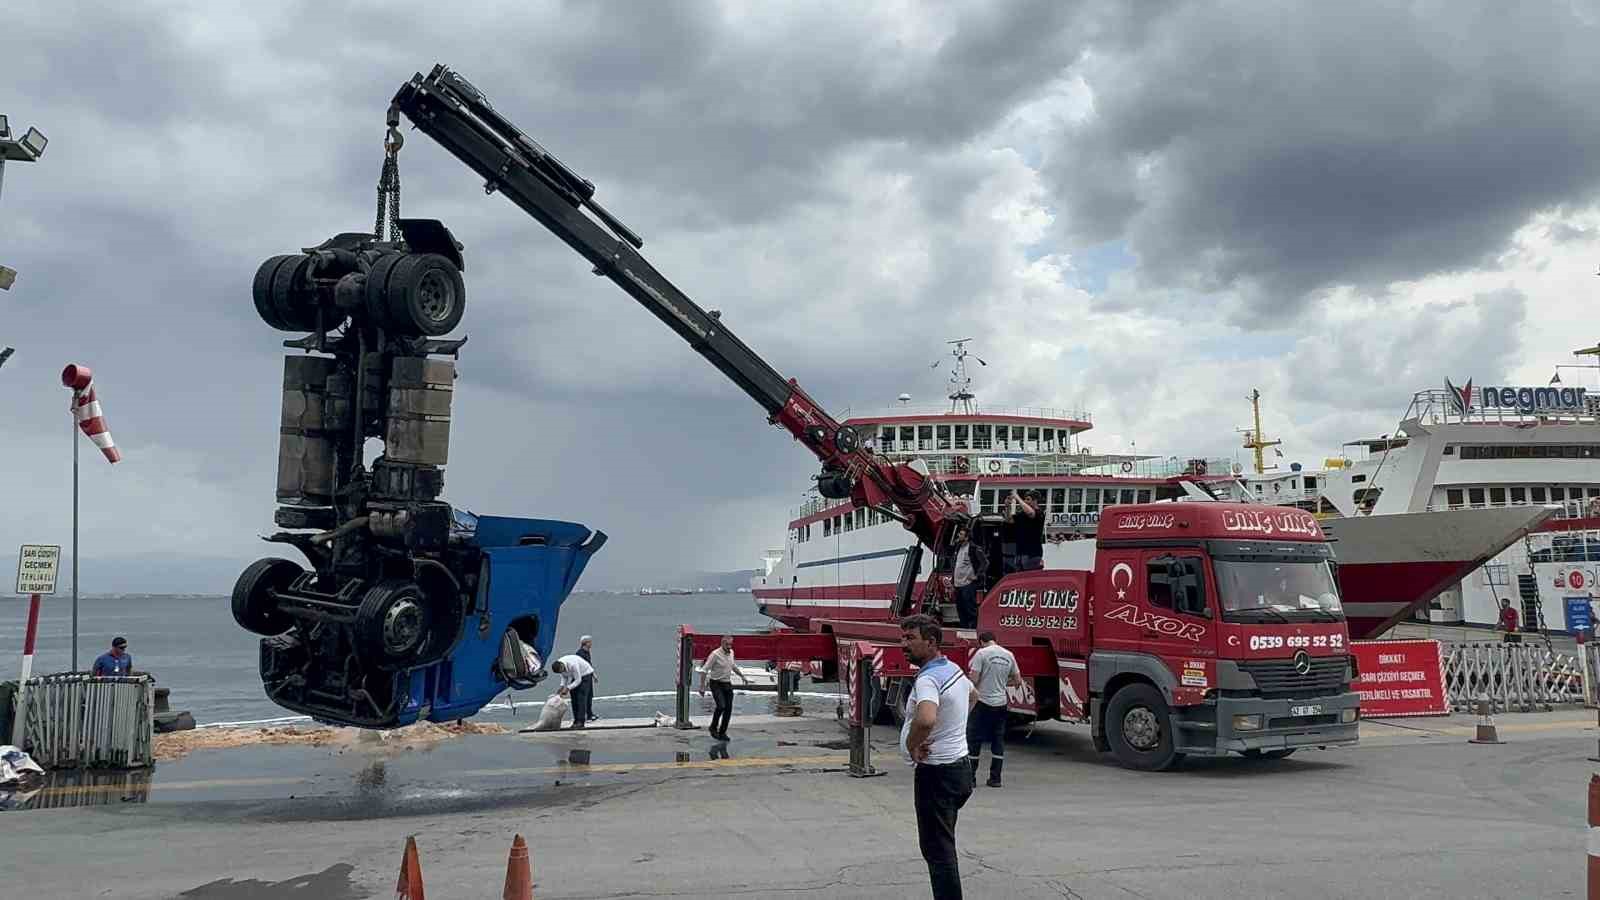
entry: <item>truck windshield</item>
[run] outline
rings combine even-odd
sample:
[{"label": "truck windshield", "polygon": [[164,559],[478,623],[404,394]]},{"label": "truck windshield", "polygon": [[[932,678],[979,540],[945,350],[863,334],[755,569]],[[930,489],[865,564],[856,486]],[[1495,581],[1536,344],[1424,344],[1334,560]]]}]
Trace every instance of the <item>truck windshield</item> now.
[{"label": "truck windshield", "polygon": [[1283,620],[1307,618],[1342,618],[1342,608],[1333,576],[1326,562],[1309,560],[1285,561],[1256,560],[1246,561],[1218,561],[1214,563],[1225,620]]}]

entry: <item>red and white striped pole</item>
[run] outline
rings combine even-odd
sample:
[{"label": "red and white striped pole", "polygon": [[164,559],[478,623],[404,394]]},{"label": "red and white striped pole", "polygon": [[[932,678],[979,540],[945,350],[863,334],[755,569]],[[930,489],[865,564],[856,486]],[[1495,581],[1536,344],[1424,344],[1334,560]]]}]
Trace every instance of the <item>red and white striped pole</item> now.
[{"label": "red and white striped pole", "polygon": [[40,594],[31,594],[28,618],[25,635],[24,652],[18,689],[16,696],[15,710],[11,743],[20,748],[23,743],[25,733],[24,726],[26,715],[26,688],[28,679],[31,675],[40,607]]},{"label": "red and white striped pole", "polygon": [[1587,818],[1588,824],[1587,855],[1587,900],[1600,900],[1600,774],[1592,774],[1588,790]]}]

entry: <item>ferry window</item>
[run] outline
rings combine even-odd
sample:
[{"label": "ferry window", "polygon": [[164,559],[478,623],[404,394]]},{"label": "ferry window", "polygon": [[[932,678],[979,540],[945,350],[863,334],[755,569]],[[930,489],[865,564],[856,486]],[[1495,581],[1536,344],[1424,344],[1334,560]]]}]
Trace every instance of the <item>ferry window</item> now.
[{"label": "ferry window", "polygon": [[1148,489],[1141,489],[1137,491],[1137,497],[1136,502],[1141,503],[1146,503],[1151,502],[1151,491]]},{"label": "ferry window", "polygon": [[1521,486],[1509,487],[1509,499],[1512,504],[1522,504],[1526,502],[1526,489]]},{"label": "ferry window", "polygon": [[993,512],[995,507],[995,493],[994,489],[982,489],[980,492],[980,512],[983,513]]},{"label": "ferry window", "polygon": [[1073,513],[1081,513],[1083,510],[1083,489],[1079,488],[1073,488],[1068,490],[1068,512]]},{"label": "ferry window", "polygon": [[1531,502],[1535,504],[1542,504],[1546,502],[1546,493],[1544,487],[1539,486],[1529,488]]},{"label": "ferry window", "polygon": [[947,425],[937,425],[936,430],[937,440],[936,449],[941,450],[947,450],[951,449],[951,426]]},{"label": "ferry window", "polygon": [[1586,490],[1588,498],[1593,498],[1600,497],[1600,488],[1594,487],[1590,487]]},{"label": "ferry window", "polygon": [[1509,586],[1508,564],[1501,564],[1489,563],[1482,566],[1480,580],[1486,586]]},{"label": "ferry window", "polygon": [[1307,492],[1311,492],[1317,490],[1317,480],[1315,476],[1306,476],[1304,480],[1304,488]]},{"label": "ferry window", "polygon": [[1562,457],[1571,459],[1579,458],[1578,447],[1575,445],[1570,445],[1562,447]]},{"label": "ferry window", "polygon": [[1471,506],[1476,507],[1483,507],[1485,499],[1483,488],[1470,488],[1468,491],[1468,496]]},{"label": "ferry window", "polygon": [[1442,452],[1442,455],[1447,456],[1451,456],[1456,455],[1456,445],[1450,444],[1446,444]]},{"label": "ferry window", "polygon": [[1367,481],[1367,476],[1364,474],[1359,475],[1355,475],[1350,478],[1352,483],[1358,483]]},{"label": "ferry window", "polygon": [[831,519],[825,519],[822,521],[823,527],[823,537],[832,536],[833,531]]},{"label": "ferry window", "polygon": [[1038,427],[1027,427],[1027,444],[1026,449],[1036,452],[1040,451],[1039,442],[1040,436]]},{"label": "ferry window", "polygon": [[1254,489],[1256,494],[1259,495],[1263,493],[1263,485],[1259,482],[1254,484]]},{"label": "ferry window", "polygon": [[1123,504],[1130,504],[1134,502],[1134,490],[1130,488],[1121,489],[1120,496],[1120,502]]},{"label": "ferry window", "polygon": [[1084,512],[1089,513],[1093,513],[1098,512],[1101,507],[1101,493],[1099,489],[1095,488],[1085,489],[1084,496]]},{"label": "ferry window", "polygon": [[1553,486],[1549,488],[1549,497],[1551,502],[1563,502],[1565,499],[1564,487]]},{"label": "ferry window", "polygon": [[977,424],[973,426],[973,449],[980,450],[986,450],[991,448],[991,426],[984,424]]},{"label": "ferry window", "polygon": [[962,450],[970,449],[969,438],[969,426],[963,425],[955,425],[955,449]]},{"label": "ferry window", "polygon": [[933,426],[929,425],[917,426],[918,434],[918,450],[929,450],[933,448]]},{"label": "ferry window", "polygon": [[1506,493],[1504,487],[1492,487],[1489,491],[1489,499],[1491,505],[1505,505],[1506,497]]},{"label": "ferry window", "polygon": [[1065,512],[1065,489],[1059,488],[1052,488],[1050,494],[1050,501],[1049,512],[1054,513],[1061,513]]},{"label": "ferry window", "polygon": [[1051,428],[1043,428],[1043,451],[1049,453],[1054,451],[1055,429]]},{"label": "ferry window", "polygon": [[1532,450],[1531,446],[1525,445],[1520,445],[1513,448],[1512,458],[1531,458],[1532,454]]},{"label": "ferry window", "polygon": [[885,452],[895,450],[895,429],[892,427],[885,427],[880,430],[879,446],[879,450]]},{"label": "ferry window", "polygon": [[907,451],[915,449],[915,429],[911,426],[899,426],[899,433],[900,449]]},{"label": "ferry window", "polygon": [[1447,489],[1447,506],[1452,509],[1459,508],[1464,505],[1464,490],[1457,488]]}]

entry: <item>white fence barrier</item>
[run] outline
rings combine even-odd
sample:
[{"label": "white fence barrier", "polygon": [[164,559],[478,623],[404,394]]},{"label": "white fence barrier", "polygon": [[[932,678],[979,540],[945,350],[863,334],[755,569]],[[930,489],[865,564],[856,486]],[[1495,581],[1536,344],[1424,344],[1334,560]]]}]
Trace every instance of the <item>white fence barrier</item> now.
[{"label": "white fence barrier", "polygon": [[1444,666],[1446,687],[1452,708],[1457,711],[1474,711],[1477,701],[1488,700],[1496,711],[1531,711],[1550,708],[1556,704],[1592,702],[1595,680],[1585,673],[1585,662],[1576,654],[1553,650],[1539,644],[1525,643],[1473,642],[1469,643],[1447,643]]},{"label": "white fence barrier", "polygon": [[81,672],[30,678],[26,688],[26,728],[24,744],[34,759],[46,768],[137,768],[153,765],[154,679],[147,675],[120,677],[92,677]]}]

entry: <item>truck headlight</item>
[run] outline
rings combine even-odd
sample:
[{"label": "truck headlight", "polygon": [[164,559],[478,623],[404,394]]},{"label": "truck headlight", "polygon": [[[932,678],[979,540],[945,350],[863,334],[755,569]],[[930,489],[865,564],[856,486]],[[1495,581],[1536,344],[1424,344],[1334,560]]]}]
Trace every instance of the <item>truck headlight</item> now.
[{"label": "truck headlight", "polygon": [[1359,717],[1359,708],[1348,708],[1341,711],[1340,720],[1342,724],[1348,724],[1356,722]]},{"label": "truck headlight", "polygon": [[1234,715],[1232,719],[1232,726],[1234,731],[1254,731],[1261,730],[1263,718],[1261,714],[1249,714],[1247,715]]}]

